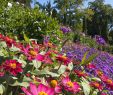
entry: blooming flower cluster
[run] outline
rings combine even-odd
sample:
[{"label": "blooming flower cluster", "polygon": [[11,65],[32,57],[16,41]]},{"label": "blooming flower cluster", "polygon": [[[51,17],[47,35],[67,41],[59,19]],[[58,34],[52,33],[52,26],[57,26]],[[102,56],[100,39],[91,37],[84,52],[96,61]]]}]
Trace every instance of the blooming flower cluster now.
[{"label": "blooming flower cluster", "polygon": [[97,35],[95,37],[96,42],[101,45],[105,45],[106,43],[106,42],[101,36]]},{"label": "blooming flower cluster", "polygon": [[[85,53],[88,51],[87,58],[86,56],[87,60],[91,54],[98,53],[98,56],[94,59],[93,59],[91,63],[86,66],[85,71],[86,71],[88,75],[92,76],[96,76],[100,77],[100,79],[104,82],[101,84],[100,84],[96,82],[92,82],[91,85],[98,88],[99,89],[101,88],[102,90],[102,86],[101,86],[103,83],[104,87],[106,84],[106,87],[104,88],[109,89],[109,93],[112,93],[112,89],[113,85],[112,87],[113,75],[111,74],[113,74],[112,70],[113,64],[113,56],[106,52],[99,51],[93,48],[91,48],[83,46],[78,45],[74,45],[74,46],[71,47],[73,48],[65,47],[64,48],[64,52],[66,49],[67,55],[67,56],[71,58],[74,57],[74,60],[78,61],[80,65],[80,63]],[[83,73],[79,74],[79,76],[84,76],[81,74]],[[77,71],[79,70],[75,70],[75,74],[76,72]]]},{"label": "blooming flower cluster", "polygon": [[[86,51],[90,51],[86,57],[88,59],[90,55],[96,51],[95,49],[91,49],[91,52],[89,48],[82,48],[82,49],[79,47],[75,48],[71,48],[67,54],[62,52],[60,48],[49,41],[49,38],[46,38],[43,43],[44,44],[38,44],[38,43],[34,41],[29,39],[29,41],[25,43],[26,42],[17,41],[1,34],[0,37],[0,44],[2,44],[0,47],[0,51],[1,55],[3,58],[3,60],[1,60],[0,69],[0,78],[1,86],[7,89],[1,93],[4,94],[8,95],[9,92],[11,92],[15,95],[17,95],[18,92],[20,94],[31,95],[76,95],[74,94],[81,95],[85,95],[84,91],[88,91],[89,95],[93,95],[96,91],[97,95],[107,95],[108,92],[105,93],[104,91],[109,90],[109,91],[113,90],[113,83],[112,79],[108,75],[107,77],[107,73],[108,72],[104,73],[103,69],[98,67],[97,63],[97,61],[100,65],[102,61],[99,63],[98,59],[99,55],[94,61],[93,59],[92,63],[86,64],[84,67],[81,63],[83,56]],[[96,79],[94,80],[95,77],[102,81],[99,81]],[[98,51],[100,55],[101,54],[104,54],[102,53]],[[74,49],[74,51],[70,50]],[[108,64],[112,64],[112,62]],[[61,49],[64,50],[66,49]],[[94,71],[97,70],[99,71]]]},{"label": "blooming flower cluster", "polygon": [[59,28],[61,29],[60,30],[65,34],[71,32],[71,29],[69,27],[63,26]]}]

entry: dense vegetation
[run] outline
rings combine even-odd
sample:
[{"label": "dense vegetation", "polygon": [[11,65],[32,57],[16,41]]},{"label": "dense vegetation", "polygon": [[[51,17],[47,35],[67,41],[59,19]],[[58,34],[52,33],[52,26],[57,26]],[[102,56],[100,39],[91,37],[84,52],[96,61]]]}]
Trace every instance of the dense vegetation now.
[{"label": "dense vegetation", "polygon": [[[49,1],[43,5],[39,2],[34,0],[0,0],[0,62],[0,95],[113,95],[113,49],[113,10],[112,6],[104,3],[104,0],[97,0],[88,3],[88,8],[84,7],[84,3],[88,0],[54,0],[54,5]],[[35,5],[31,5],[32,2]]]}]

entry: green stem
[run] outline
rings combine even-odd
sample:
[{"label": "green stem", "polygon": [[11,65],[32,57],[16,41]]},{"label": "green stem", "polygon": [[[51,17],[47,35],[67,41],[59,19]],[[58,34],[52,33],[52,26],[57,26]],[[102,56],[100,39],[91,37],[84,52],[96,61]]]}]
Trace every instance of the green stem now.
[{"label": "green stem", "polygon": [[7,92],[10,79],[8,78],[6,78],[6,86],[5,90],[4,95],[7,95]]},{"label": "green stem", "polygon": [[[19,79],[21,79],[19,80],[23,79],[23,76],[29,64],[27,64],[24,69]],[[18,95],[18,91],[19,87],[18,85],[15,91],[15,94],[13,95]]]},{"label": "green stem", "polygon": [[33,71],[35,67],[34,64],[31,71],[33,72]]},{"label": "green stem", "polygon": [[57,70],[57,72],[60,68],[62,64],[60,64]]},{"label": "green stem", "polygon": [[62,44],[62,48],[64,46],[69,39],[68,37]]}]

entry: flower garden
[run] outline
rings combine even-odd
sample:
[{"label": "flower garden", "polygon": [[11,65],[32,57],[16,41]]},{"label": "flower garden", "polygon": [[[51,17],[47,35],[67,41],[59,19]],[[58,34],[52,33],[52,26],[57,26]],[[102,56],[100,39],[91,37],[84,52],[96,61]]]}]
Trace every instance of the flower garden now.
[{"label": "flower garden", "polygon": [[0,95],[113,95],[113,63],[112,46],[106,41],[102,35],[96,35],[92,37],[83,33],[74,33],[74,28],[68,25],[64,25],[60,23],[57,19],[55,19],[50,16],[48,16],[47,12],[44,12],[37,6],[31,9],[18,2],[8,1],[1,1],[0,16],[1,16],[0,21],[0,79]]}]

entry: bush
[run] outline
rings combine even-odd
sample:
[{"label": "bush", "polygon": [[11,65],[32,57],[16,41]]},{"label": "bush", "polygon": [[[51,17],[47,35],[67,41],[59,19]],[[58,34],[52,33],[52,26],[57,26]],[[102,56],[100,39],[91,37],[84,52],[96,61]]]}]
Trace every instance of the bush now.
[{"label": "bush", "polygon": [[43,36],[46,35],[55,36],[55,37],[51,37],[49,38],[54,38],[54,41],[55,43],[58,42],[56,39],[56,36],[60,38],[62,35],[60,29],[59,31],[59,26],[57,21],[54,19],[50,17],[49,17],[44,13],[40,11],[38,7],[36,7],[32,9],[29,8],[24,6],[24,5],[16,3],[10,2],[10,3],[6,1],[2,1],[0,4],[1,8],[0,6],[0,32],[4,33],[4,34],[13,36],[18,35],[19,39],[23,39],[23,34],[25,34],[29,37],[34,39],[38,39],[38,43],[39,42],[41,43],[43,39]]}]

